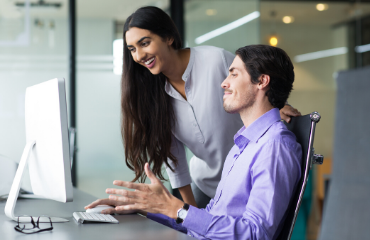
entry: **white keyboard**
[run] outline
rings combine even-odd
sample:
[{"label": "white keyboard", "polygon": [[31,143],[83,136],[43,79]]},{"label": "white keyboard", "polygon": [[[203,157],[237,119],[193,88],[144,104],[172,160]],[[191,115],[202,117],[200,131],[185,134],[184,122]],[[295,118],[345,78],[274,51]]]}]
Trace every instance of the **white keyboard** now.
[{"label": "white keyboard", "polygon": [[85,221],[94,222],[98,222],[115,223],[119,223],[119,221],[110,215],[108,214],[99,214],[93,213],[79,212],[75,212],[74,211],[73,216],[78,223],[84,223]]}]

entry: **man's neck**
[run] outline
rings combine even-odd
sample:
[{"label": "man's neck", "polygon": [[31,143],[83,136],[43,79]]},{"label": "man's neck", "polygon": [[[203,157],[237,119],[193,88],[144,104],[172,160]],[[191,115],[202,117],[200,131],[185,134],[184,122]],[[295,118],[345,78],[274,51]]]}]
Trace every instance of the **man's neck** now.
[{"label": "man's neck", "polygon": [[239,113],[243,122],[244,126],[247,127],[264,114],[274,108],[266,98],[265,101],[256,101],[251,107],[241,110]]}]

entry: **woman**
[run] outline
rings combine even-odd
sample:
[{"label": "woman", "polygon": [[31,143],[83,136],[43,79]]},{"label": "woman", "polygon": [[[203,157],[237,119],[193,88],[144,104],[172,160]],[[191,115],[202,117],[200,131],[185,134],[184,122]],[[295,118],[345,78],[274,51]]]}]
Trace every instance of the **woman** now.
[{"label": "woman", "polygon": [[[122,94],[121,104],[122,110],[122,135],[124,143],[126,165],[135,172],[135,180],[145,181],[144,164],[149,162],[155,175],[162,179],[161,166],[165,165],[173,189],[178,188],[184,202],[203,208],[214,195],[221,176],[224,161],[233,144],[233,135],[241,128],[243,124],[238,114],[227,114],[223,108],[223,97],[224,91],[220,86],[222,82],[228,75],[228,69],[234,58],[233,54],[222,49],[208,46],[181,49],[181,39],[173,22],[167,14],[157,7],[144,7],[139,9],[127,18],[124,27],[124,58],[121,88]],[[289,121],[289,116],[297,116],[301,114],[295,109],[287,105],[281,111],[281,117]],[[184,146],[188,147],[194,155],[188,167]],[[94,205],[101,204],[120,205],[107,199],[95,203]]]}]

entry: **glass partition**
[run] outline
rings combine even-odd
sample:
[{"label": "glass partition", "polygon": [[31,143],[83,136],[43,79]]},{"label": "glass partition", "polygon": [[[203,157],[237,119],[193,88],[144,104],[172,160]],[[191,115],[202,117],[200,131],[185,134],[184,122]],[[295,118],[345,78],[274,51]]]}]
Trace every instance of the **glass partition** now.
[{"label": "glass partition", "polygon": [[[67,12],[68,7],[65,2],[56,5],[52,4],[48,6],[41,5],[37,6],[31,6],[29,1],[23,1],[18,3],[14,1],[0,0],[0,154],[19,162],[26,143],[25,136],[25,124],[24,111],[25,91],[27,87],[58,77],[65,77],[68,90],[68,82],[67,55],[68,51]],[[0,167],[0,173],[7,170]],[[29,190],[31,190],[29,185],[24,187]]]},{"label": "glass partition", "polygon": [[259,27],[259,18],[260,14],[259,9],[259,0],[233,0],[229,1],[217,0],[190,0],[185,2],[185,46],[192,47],[202,45],[209,45],[223,48],[231,52],[233,52],[240,47],[252,44],[257,44],[260,42]]}]

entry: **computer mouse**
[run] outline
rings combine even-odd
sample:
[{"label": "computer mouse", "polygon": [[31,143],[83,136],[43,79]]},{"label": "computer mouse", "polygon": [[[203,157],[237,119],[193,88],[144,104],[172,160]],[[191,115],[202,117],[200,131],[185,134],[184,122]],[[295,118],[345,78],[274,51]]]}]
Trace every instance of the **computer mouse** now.
[{"label": "computer mouse", "polygon": [[115,208],[115,207],[107,205],[99,205],[94,208],[91,208],[86,210],[86,213],[96,213],[100,214],[102,210],[113,208]]}]

